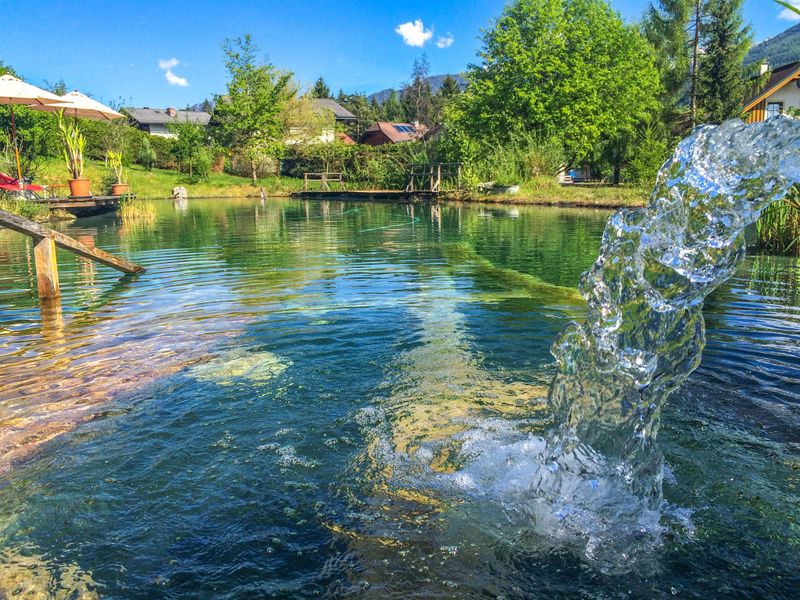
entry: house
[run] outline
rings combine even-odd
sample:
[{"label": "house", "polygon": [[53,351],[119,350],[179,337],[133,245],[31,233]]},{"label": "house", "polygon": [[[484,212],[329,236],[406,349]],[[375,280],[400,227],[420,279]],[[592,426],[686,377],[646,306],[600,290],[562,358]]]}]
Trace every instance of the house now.
[{"label": "house", "polygon": [[[346,144],[354,143],[350,137],[345,134],[343,139],[336,131],[336,126],[326,127],[321,130],[302,124],[302,117],[299,121],[295,118],[290,120],[290,124],[284,142],[289,145],[312,143],[332,143],[337,139]],[[335,101],[328,98],[313,98],[312,103],[312,110],[319,114],[329,112],[333,114],[336,124],[346,124],[355,123],[358,118]],[[297,124],[291,125],[292,120]]]},{"label": "house", "polygon": [[335,122],[345,124],[354,123],[357,121],[357,117],[334,100],[330,98],[314,98],[313,101],[315,109],[320,110],[329,110],[334,113]]},{"label": "house", "polygon": [[363,144],[375,146],[389,143],[393,144],[421,139],[427,130],[425,126],[417,124],[405,123],[377,122],[366,130],[359,141]]},{"label": "house", "polygon": [[[800,109],[800,61],[796,61],[777,68],[771,72],[766,85],[761,92],[757,93],[745,102],[744,110],[750,123],[763,121],[772,116],[783,113],[790,108]],[[769,65],[764,61],[761,65],[761,75],[768,73]]]},{"label": "house", "polygon": [[142,108],[128,108],[123,111],[128,114],[132,124],[139,129],[153,135],[170,138],[177,137],[168,129],[168,124],[173,123],[191,122],[207,126],[211,118],[209,113],[201,111],[179,110],[174,108],[158,109],[152,109],[148,107]]}]

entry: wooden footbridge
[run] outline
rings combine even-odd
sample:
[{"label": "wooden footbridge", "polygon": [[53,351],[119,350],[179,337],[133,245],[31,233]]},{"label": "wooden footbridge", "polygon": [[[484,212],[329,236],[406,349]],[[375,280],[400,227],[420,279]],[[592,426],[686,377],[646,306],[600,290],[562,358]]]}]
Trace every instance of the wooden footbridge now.
[{"label": "wooden footbridge", "polygon": [[38,294],[41,300],[60,298],[60,289],[56,256],[56,247],[62,248],[75,254],[113,268],[127,274],[140,273],[146,270],[142,267],[97,248],[91,248],[72,238],[55,230],[50,229],[30,220],[6,211],[0,210],[0,226],[7,228],[28,236],[33,239],[35,264],[37,275]]},{"label": "wooden footbridge", "polygon": [[[403,202],[418,200],[433,200],[446,193],[460,190],[462,186],[462,165],[458,163],[422,163],[409,165],[406,188],[399,190],[348,190],[345,185],[343,174],[339,172],[305,173],[303,191],[292,193],[293,197],[330,200],[357,200]],[[313,181],[320,181],[319,189],[311,190],[309,184]],[[338,183],[338,189],[331,189],[330,183]]]}]

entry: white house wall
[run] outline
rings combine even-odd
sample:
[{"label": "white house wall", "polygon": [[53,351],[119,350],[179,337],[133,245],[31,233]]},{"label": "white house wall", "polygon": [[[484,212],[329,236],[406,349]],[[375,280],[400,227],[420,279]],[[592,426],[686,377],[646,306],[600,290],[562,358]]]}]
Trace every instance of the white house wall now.
[{"label": "white house wall", "polygon": [[795,108],[800,108],[800,88],[796,85],[800,83],[800,79],[790,82],[782,88],[778,90],[766,98],[766,103],[777,102],[784,102],[784,110],[794,107]]}]

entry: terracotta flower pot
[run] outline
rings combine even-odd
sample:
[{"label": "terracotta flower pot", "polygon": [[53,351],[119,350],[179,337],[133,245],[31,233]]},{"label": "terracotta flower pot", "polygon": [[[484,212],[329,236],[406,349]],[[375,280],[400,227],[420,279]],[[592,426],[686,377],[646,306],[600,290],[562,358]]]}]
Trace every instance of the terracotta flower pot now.
[{"label": "terracotta flower pot", "polygon": [[91,196],[90,187],[90,180],[85,178],[80,179],[72,179],[68,180],[70,191],[70,195],[73,197],[87,197]]},{"label": "terracotta flower pot", "polygon": [[111,196],[120,196],[129,194],[129,184],[125,183],[118,183],[116,184],[112,184],[111,189]]}]

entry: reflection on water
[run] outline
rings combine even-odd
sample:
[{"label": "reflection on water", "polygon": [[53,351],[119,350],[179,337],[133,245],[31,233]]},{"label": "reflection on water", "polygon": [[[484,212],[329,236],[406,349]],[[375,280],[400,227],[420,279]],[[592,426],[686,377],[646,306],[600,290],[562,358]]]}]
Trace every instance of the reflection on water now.
[{"label": "reflection on water", "polygon": [[[790,597],[798,585],[800,451],[799,264],[782,258],[749,258],[732,281],[712,295],[706,307],[708,343],[703,362],[663,417],[661,439],[667,464],[665,538],[640,573],[623,577],[597,572],[566,544],[536,536],[527,505],[494,495],[486,481],[525,482],[525,441],[541,435],[551,422],[542,400],[553,373],[548,347],[556,333],[584,310],[574,286],[594,258],[607,212],[520,207],[422,206],[249,200],[160,202],[155,227],[129,227],[110,216],[81,220],[66,229],[106,249],[127,255],[149,269],[134,280],[61,253],[62,307],[39,307],[27,238],[0,230],[0,457],[6,471],[0,493],[0,598],[18,588],[20,573],[29,572],[32,590],[120,598],[203,597],[497,597],[717,595]],[[515,439],[514,453],[491,443]]]}]

